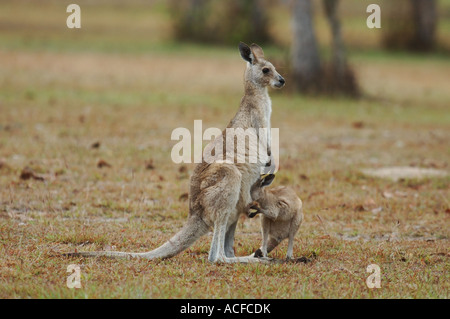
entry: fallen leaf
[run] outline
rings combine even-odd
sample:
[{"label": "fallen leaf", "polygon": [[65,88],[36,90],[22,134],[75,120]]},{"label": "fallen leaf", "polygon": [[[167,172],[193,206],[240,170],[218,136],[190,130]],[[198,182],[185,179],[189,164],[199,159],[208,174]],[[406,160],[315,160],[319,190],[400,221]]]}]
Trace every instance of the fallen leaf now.
[{"label": "fallen leaf", "polygon": [[352,123],[352,127],[358,129],[360,129],[364,127],[365,125],[363,121],[356,121]]},{"label": "fallen leaf", "polygon": [[44,179],[43,177],[36,174],[31,168],[27,166],[22,171],[20,175],[20,179],[25,180],[31,179],[31,178],[36,180],[43,181],[44,181]]},{"label": "fallen leaf", "polygon": [[155,169],[155,166],[153,165],[153,161],[152,159],[145,162],[145,167],[147,170],[151,170]]},{"label": "fallen leaf", "polygon": [[370,198],[366,200],[364,204],[365,207],[374,206],[376,205],[375,201],[371,198]]},{"label": "fallen leaf", "polygon": [[342,149],[342,146],[339,144],[334,143],[330,143],[326,145],[327,148],[332,149],[338,149],[336,150]]},{"label": "fallen leaf", "polygon": [[382,209],[382,206],[380,206],[378,207],[373,209],[370,211],[374,214],[376,214],[382,211],[383,207]]},{"label": "fallen leaf", "polygon": [[386,191],[382,193],[382,196],[385,198],[389,199],[394,197],[395,196],[391,193]]},{"label": "fallen leaf", "polygon": [[399,191],[395,191],[394,194],[395,196],[400,197],[407,197],[408,195],[408,193],[406,192]]},{"label": "fallen leaf", "polygon": [[216,271],[217,270],[214,270],[210,271],[210,272],[205,275],[207,276],[220,276],[220,272]]},{"label": "fallen leaf", "polygon": [[304,264],[311,262],[312,260],[304,256],[298,258],[296,258],[289,261],[289,262],[298,263],[306,263]]},{"label": "fallen leaf", "polygon": [[101,159],[101,161],[100,159],[97,163],[97,167],[99,168],[108,167],[112,167],[109,163],[104,160]]},{"label": "fallen leaf", "polygon": [[101,145],[102,144],[98,141],[96,142],[91,145],[91,148],[98,149]]},{"label": "fallen leaf", "polygon": [[188,193],[183,193],[183,194],[179,196],[179,200],[182,201],[186,201],[188,198],[189,197]]},{"label": "fallen leaf", "polygon": [[366,211],[370,211],[373,209],[377,208],[377,206],[375,202],[372,198],[368,198],[363,204],[359,204],[355,206],[354,205],[354,210],[359,212]]},{"label": "fallen leaf", "polygon": [[7,167],[6,161],[5,161],[1,159],[0,160],[0,169],[4,168],[8,168]]},{"label": "fallen leaf", "polygon": [[187,166],[183,165],[179,168],[179,173],[186,173],[187,171]]}]

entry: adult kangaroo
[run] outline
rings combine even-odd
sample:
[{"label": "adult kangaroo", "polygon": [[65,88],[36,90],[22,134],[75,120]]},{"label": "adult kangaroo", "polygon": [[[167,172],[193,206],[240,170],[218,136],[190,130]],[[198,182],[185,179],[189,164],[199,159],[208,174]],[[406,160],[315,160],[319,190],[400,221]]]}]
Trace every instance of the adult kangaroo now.
[{"label": "adult kangaroo", "polygon": [[[189,247],[199,238],[207,233],[213,226],[214,230],[208,258],[210,262],[261,262],[259,258],[245,257],[235,257],[233,247],[235,230],[240,214],[248,212],[248,206],[252,201],[250,190],[253,184],[260,179],[261,170],[266,164],[259,161],[255,163],[236,161],[236,155],[238,146],[233,142],[232,152],[234,157],[225,160],[207,161],[204,155],[203,162],[196,165],[190,180],[189,214],[187,222],[181,230],[161,246],[151,251],[142,253],[118,252],[82,252],[67,254],[73,256],[137,257],[149,259],[159,258],[163,259],[173,257]],[[244,84],[245,92],[238,111],[225,130],[208,145],[205,150],[215,146],[214,150],[226,149],[226,141],[242,138],[243,130],[252,129],[258,140],[267,141],[269,146],[266,152],[266,157],[270,157],[270,131],[271,101],[267,90],[269,86],[273,88],[280,88],[284,86],[285,80],[275,69],[271,63],[265,60],[263,51],[256,43],[249,46],[241,42],[238,47],[242,57],[247,63],[244,78]],[[249,147],[245,145],[245,155],[249,154]],[[266,132],[261,137],[260,131]]]}]

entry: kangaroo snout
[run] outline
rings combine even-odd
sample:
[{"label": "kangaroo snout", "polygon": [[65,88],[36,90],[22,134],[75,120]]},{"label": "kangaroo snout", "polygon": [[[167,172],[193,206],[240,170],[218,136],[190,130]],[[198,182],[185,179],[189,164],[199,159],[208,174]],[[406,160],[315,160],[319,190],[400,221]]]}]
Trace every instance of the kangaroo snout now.
[{"label": "kangaroo snout", "polygon": [[274,83],[274,87],[278,88],[282,88],[285,84],[285,79],[280,75],[279,75],[276,83]]}]

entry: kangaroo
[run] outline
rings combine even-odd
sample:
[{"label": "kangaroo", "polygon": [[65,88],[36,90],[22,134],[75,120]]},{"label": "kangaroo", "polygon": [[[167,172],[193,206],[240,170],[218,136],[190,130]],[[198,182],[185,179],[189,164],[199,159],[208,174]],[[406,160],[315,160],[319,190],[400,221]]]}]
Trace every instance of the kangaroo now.
[{"label": "kangaroo", "polygon": [[[214,229],[208,260],[213,263],[220,262],[228,263],[237,262],[259,262],[258,258],[240,257],[235,257],[233,245],[236,226],[241,213],[246,212],[246,208],[252,201],[250,191],[252,185],[260,179],[261,169],[266,164],[248,162],[244,163],[226,160],[211,162],[206,162],[204,157],[202,163],[197,164],[190,179],[189,212],[188,220],[181,230],[165,243],[152,251],[140,253],[120,252],[82,252],[67,254],[71,256],[100,256],[126,258],[134,257],[150,259],[163,259],[173,257],[186,249],[202,236],[208,233],[210,229]],[[222,134],[210,143],[222,143],[225,148],[225,140],[231,139],[228,133],[228,128],[243,129],[254,128],[258,138],[266,138],[269,143],[268,155],[270,155],[270,133],[263,137],[259,136],[258,129],[263,128],[269,129],[272,108],[270,98],[268,94],[268,87],[279,88],[284,87],[285,81],[272,64],[265,60],[263,50],[256,44],[248,45],[242,42],[239,45],[240,56],[248,63],[244,74],[244,95],[241,100],[239,109]]]},{"label": "kangaroo", "polygon": [[268,189],[264,188],[271,184],[276,175],[268,174],[254,184],[251,189],[251,194],[254,202],[249,205],[248,216],[251,218],[261,212],[261,224],[263,238],[261,248],[256,251],[252,256],[257,257],[267,257],[267,254],[275,248],[284,239],[289,238],[289,240],[286,259],[291,259],[293,256],[293,246],[294,238],[303,220],[302,201],[291,188],[281,186]]}]

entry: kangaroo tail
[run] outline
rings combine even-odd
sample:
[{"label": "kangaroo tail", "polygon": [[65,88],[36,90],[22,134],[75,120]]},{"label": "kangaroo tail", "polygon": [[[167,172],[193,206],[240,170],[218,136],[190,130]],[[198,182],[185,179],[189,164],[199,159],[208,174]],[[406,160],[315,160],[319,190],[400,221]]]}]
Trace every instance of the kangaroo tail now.
[{"label": "kangaroo tail", "polygon": [[188,220],[181,230],[165,243],[159,247],[151,251],[142,253],[118,252],[113,251],[93,252],[78,252],[65,254],[65,256],[101,257],[99,256],[114,258],[126,258],[128,259],[133,258],[156,259],[164,259],[173,257],[189,247],[198,239],[209,231],[208,225],[198,216],[189,216]]}]

